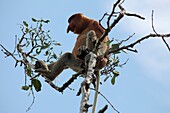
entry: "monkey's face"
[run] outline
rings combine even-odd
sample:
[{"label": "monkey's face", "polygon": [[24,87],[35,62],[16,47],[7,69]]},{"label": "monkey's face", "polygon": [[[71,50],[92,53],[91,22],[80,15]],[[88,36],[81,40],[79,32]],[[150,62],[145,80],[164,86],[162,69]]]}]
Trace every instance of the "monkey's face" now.
[{"label": "monkey's face", "polygon": [[84,19],[82,14],[74,14],[76,15],[72,15],[69,19],[69,21],[68,19],[69,24],[67,28],[67,33],[70,31],[76,34],[81,34],[84,29],[85,29],[85,25],[82,23],[84,23]]},{"label": "monkey's face", "polygon": [[79,30],[79,26],[76,24],[79,24],[75,22],[75,19],[72,19],[69,24],[67,29],[67,33],[70,31],[76,34],[80,34]]},{"label": "monkey's face", "polygon": [[83,30],[81,25],[82,25],[80,20],[76,19],[78,18],[73,18],[70,22],[67,29],[67,33],[70,31],[76,34],[81,34],[81,33]]}]

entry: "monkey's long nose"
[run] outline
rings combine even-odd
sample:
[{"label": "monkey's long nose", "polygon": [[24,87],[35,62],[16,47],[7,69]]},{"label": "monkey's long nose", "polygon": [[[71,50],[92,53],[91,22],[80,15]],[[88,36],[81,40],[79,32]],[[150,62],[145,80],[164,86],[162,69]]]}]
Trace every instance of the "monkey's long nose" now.
[{"label": "monkey's long nose", "polygon": [[69,25],[67,28],[67,32],[68,34],[70,30],[71,30]]}]

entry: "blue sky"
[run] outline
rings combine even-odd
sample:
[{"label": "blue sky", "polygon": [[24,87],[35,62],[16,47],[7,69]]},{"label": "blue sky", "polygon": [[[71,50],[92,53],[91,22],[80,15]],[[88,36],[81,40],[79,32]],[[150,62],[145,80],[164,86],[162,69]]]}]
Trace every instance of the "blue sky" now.
[{"label": "blue sky", "polygon": [[[109,81],[101,86],[101,93],[103,93],[121,113],[170,113],[170,55],[162,40],[158,38],[152,38],[136,46],[139,52],[138,54],[129,52],[128,54],[121,54],[122,62],[129,58],[129,62],[123,68],[119,69],[121,73],[116,82],[115,86],[112,86]],[[21,36],[19,25],[24,20],[31,23],[31,18],[33,17],[38,19],[42,18],[52,20],[46,27],[51,30],[51,37],[62,44],[62,46],[55,49],[56,53],[59,53],[60,51],[67,52],[72,50],[74,42],[76,41],[76,35],[71,33],[67,34],[66,29],[68,24],[67,20],[73,13],[81,12],[91,18],[99,20],[105,12],[111,11],[112,5],[116,0],[100,0],[96,1],[86,0],[73,0],[75,1],[62,0],[58,1],[54,0],[0,0],[0,35],[1,33],[0,43],[13,52],[15,35]],[[135,18],[125,17],[112,31],[109,35],[110,38],[124,39],[136,32],[136,35],[128,42],[132,42],[137,39],[152,32],[151,25],[151,11],[155,10],[154,21],[156,30],[160,33],[166,33],[170,32],[169,28],[170,22],[170,13],[169,0],[145,0],[141,1],[133,0],[126,0],[123,5],[127,11],[140,14],[146,18],[144,21]],[[20,86],[24,85],[24,74],[22,69],[18,67],[14,69],[15,61],[11,58],[5,59],[3,53],[0,51],[0,65],[1,69],[0,80],[0,87],[1,91],[0,96],[0,113],[24,113],[32,102],[32,97],[28,96],[28,92],[22,91]],[[82,79],[78,79],[70,86],[76,90],[71,92],[68,88],[63,94],[58,93],[47,84],[43,82],[43,78],[41,78],[43,87],[42,91],[38,93],[35,92],[36,100],[29,113],[79,113],[79,105],[81,98],[75,96],[81,83]],[[55,82],[59,86],[70,77],[74,72],[70,70],[65,70],[58,78]],[[107,103],[100,95],[98,109],[109,103]],[[114,113],[110,106],[106,113]],[[92,97],[89,101],[92,102]],[[170,39],[168,41],[170,45]]]}]

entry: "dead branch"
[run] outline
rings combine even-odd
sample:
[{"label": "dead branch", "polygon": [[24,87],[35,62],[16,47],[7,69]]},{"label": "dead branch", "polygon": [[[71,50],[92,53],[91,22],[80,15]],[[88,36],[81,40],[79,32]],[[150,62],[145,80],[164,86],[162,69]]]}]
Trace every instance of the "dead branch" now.
[{"label": "dead branch", "polygon": [[122,41],[118,44],[122,45],[122,43],[127,41],[135,35],[135,33],[134,33],[127,38],[128,39],[120,40]]},{"label": "dead branch", "polygon": [[170,53],[170,47],[166,41],[164,36],[163,38],[162,36],[162,39],[169,51]]},{"label": "dead branch", "polygon": [[126,11],[125,15],[128,16],[136,17],[140,19],[145,20],[145,18],[137,14],[127,13]]},{"label": "dead branch", "polygon": [[115,10],[118,4],[120,4],[121,0],[116,0],[118,1],[114,4],[113,5],[112,11],[108,18],[107,23],[107,28],[111,27],[110,26],[110,21],[112,17],[112,15],[116,14],[115,13]]},{"label": "dead branch", "polygon": [[125,50],[130,50],[130,48],[132,48],[139,43],[140,43],[147,39],[155,37],[160,37],[169,38],[170,36],[170,34],[151,34],[147,35],[130,44],[126,46],[123,46],[119,48],[114,50],[109,50],[108,53],[107,51],[105,55],[109,55],[108,54],[116,52],[122,50],[127,49]]},{"label": "dead branch", "polygon": [[108,109],[108,105],[106,105],[97,113],[103,113]]},{"label": "dead branch", "polygon": [[89,89],[93,90],[103,97],[109,104],[113,109],[115,111],[118,113],[120,113],[113,105],[101,92],[97,91],[95,90],[97,89],[91,88]]},{"label": "dead branch", "polygon": [[31,89],[32,98],[33,98],[32,102],[26,111],[27,112],[30,110],[33,105],[35,101],[35,95],[33,89]]},{"label": "dead branch", "polygon": [[[152,16],[151,14],[152,22],[152,29],[156,35],[157,34],[158,34],[155,29],[154,25],[154,21],[153,17],[154,13],[154,10],[152,10]],[[162,39],[169,51],[170,51],[170,47],[167,42],[166,43],[165,37],[162,36]]]},{"label": "dead branch", "polygon": [[[98,42],[95,46],[95,48],[93,51],[97,50],[95,49],[97,48],[98,48],[100,44],[109,33],[117,24],[124,16],[124,15],[129,16],[131,16],[139,18],[144,20],[145,18],[137,14],[127,13],[126,10],[122,7],[122,3],[126,0],[123,0],[121,3],[121,0],[117,0],[117,1],[113,6],[112,12],[111,13],[108,18],[107,23],[107,28],[106,28],[104,33],[103,34],[100,38]],[[114,15],[115,14],[115,10],[117,6],[118,6],[120,10],[119,14],[115,20],[113,21],[111,25],[110,26],[110,22],[113,14]],[[107,13],[105,13],[101,20],[105,17],[106,14],[107,16]],[[132,50],[128,48],[126,48],[134,52],[136,52],[136,50]]]}]

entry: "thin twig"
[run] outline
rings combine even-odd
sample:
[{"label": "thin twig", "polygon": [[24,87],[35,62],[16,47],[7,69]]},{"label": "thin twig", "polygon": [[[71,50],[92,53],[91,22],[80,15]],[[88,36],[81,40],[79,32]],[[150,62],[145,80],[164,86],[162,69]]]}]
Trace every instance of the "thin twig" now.
[{"label": "thin twig", "polygon": [[16,50],[17,40],[17,35],[15,35],[15,47],[13,53],[14,54]]},{"label": "thin twig", "polygon": [[75,79],[77,79],[77,77],[81,74],[85,73],[85,70],[81,70],[81,71],[73,75],[68,81],[63,84],[63,86],[59,87],[55,85],[52,81],[44,76],[42,76],[46,79],[45,80],[51,87],[60,92],[62,92],[67,88],[68,88],[70,84],[74,82]]},{"label": "thin twig", "polygon": [[[125,1],[123,0],[121,3],[121,0],[117,0],[117,1],[113,6],[112,12],[111,13],[109,17],[108,16],[107,24],[107,28],[103,34],[100,38],[98,42],[95,46],[95,48],[99,48],[98,47],[100,44],[108,34],[111,30],[114,26],[115,28],[115,26],[124,16],[124,15],[128,16],[132,16],[137,17],[141,19],[145,19],[145,18],[137,14],[135,14],[127,13],[126,10],[120,5]],[[120,10],[121,10],[118,16],[113,22],[110,26],[110,21],[112,16],[115,12],[115,8],[117,7],[117,4]],[[134,52],[136,52],[135,50]]]},{"label": "thin twig", "polygon": [[113,109],[115,111],[118,113],[120,113],[113,105],[101,92],[97,91],[93,88],[89,88],[92,90],[93,90],[102,96],[109,104]]},{"label": "thin twig", "polygon": [[40,73],[39,73],[33,77],[30,78],[30,80],[32,80],[36,78],[42,74]]},{"label": "thin twig", "polygon": [[109,17],[108,16],[107,24],[108,29],[110,25],[110,21],[112,16],[115,12],[115,10],[117,6],[121,1],[122,0],[117,0],[117,1],[114,5],[113,3],[113,8],[111,13]]},{"label": "thin twig", "polygon": [[31,89],[31,94],[32,92],[33,99],[31,104],[26,111],[27,112],[30,110],[33,105],[35,101],[35,97],[33,89]]},{"label": "thin twig", "polygon": [[[155,29],[154,25],[154,21],[153,17],[154,13],[154,10],[152,10],[152,16],[151,14],[152,22],[152,29],[154,32],[154,33],[158,35],[158,34]],[[163,36],[162,35],[162,39],[169,51],[170,51],[170,47]]]},{"label": "thin twig", "polygon": [[145,18],[137,14],[127,13],[126,11],[125,15],[127,16],[131,16],[136,17],[140,19],[145,20]]},{"label": "thin twig", "polygon": [[157,34],[158,34],[155,29],[154,26],[154,19],[153,21],[154,10],[152,10],[152,16],[151,14],[152,22],[152,29],[156,35]]},{"label": "thin twig", "polygon": [[[18,62],[24,63],[25,64],[25,62],[23,60],[19,60],[15,57],[14,54],[13,54],[6,49],[3,45],[0,44],[1,47],[2,47],[2,49],[3,49],[2,52],[6,55],[7,55],[6,57],[11,56],[18,63]],[[5,50],[3,51],[3,50]]]},{"label": "thin twig", "polygon": [[127,41],[135,35],[135,33],[134,33],[131,35],[126,39],[121,41],[120,44],[121,46],[122,43]]},{"label": "thin twig", "polygon": [[170,53],[170,47],[166,41],[164,37],[162,37],[162,39],[169,51]]},{"label": "thin twig", "polygon": [[101,22],[104,18],[107,14],[108,16],[107,12],[101,17],[103,18],[99,19],[99,24],[104,30],[106,29],[102,26]]},{"label": "thin twig", "polygon": [[[94,50],[92,51],[98,50],[95,48],[98,48],[101,43],[111,30],[112,28],[116,26],[119,21],[124,17],[125,10],[121,10],[121,11],[118,16],[114,21],[105,31],[100,38],[98,42],[95,46]],[[118,0],[114,6],[114,7],[117,6],[117,4],[122,0]],[[110,21],[111,16],[109,16],[108,21]],[[112,8],[114,9],[116,8]],[[113,13],[113,12],[112,11],[112,13]],[[111,15],[112,15],[112,14],[111,13]],[[109,24],[109,23],[108,22],[108,24]]]},{"label": "thin twig", "polygon": [[150,34],[145,36],[130,44],[126,46],[123,46],[119,48],[114,50],[110,50],[105,53],[105,55],[107,55],[111,53],[112,53],[125,49],[129,50],[129,48],[133,48],[136,44],[140,43],[145,40],[152,37],[162,37],[166,38],[170,37],[170,33],[168,34]]}]

